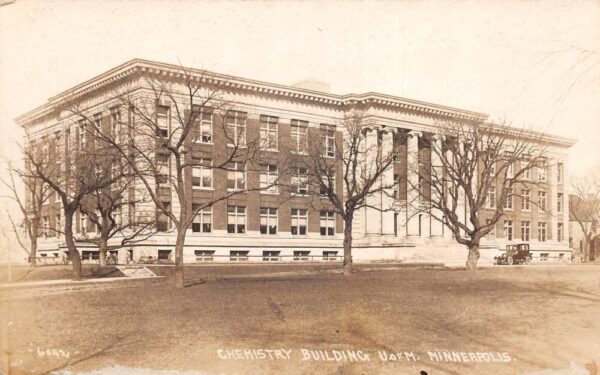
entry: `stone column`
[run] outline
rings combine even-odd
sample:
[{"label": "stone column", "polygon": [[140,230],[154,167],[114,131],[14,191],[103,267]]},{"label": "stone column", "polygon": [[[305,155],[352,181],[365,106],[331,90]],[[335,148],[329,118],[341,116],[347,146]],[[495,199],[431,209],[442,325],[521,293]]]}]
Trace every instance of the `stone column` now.
[{"label": "stone column", "polygon": [[[366,236],[377,236],[381,235],[381,192],[377,192],[367,196],[366,201],[367,205],[366,210]],[[374,127],[370,127],[366,129],[365,155],[366,163],[365,168],[368,178],[374,173],[378,149],[378,128]],[[373,189],[378,189],[381,185],[381,180],[374,184]]]},{"label": "stone column", "polygon": [[[442,144],[443,140],[441,136],[436,135],[433,140],[431,155],[432,175],[435,176],[441,176],[443,171],[443,165],[439,154],[435,150],[442,153]],[[444,233],[443,228],[443,223],[435,218],[442,219],[442,211],[436,208],[432,207],[431,212],[432,212],[431,223],[431,236],[443,236]],[[438,188],[433,186],[436,182],[434,177],[432,179],[431,197],[434,202],[438,197],[437,190]],[[444,187],[440,187],[441,190]]]},{"label": "stone column", "polygon": [[[382,186],[386,189],[381,195],[381,206],[382,208],[381,215],[382,235],[392,236],[395,235],[394,220],[394,212],[392,209],[395,199],[393,195],[394,187],[394,165],[392,162],[382,175]],[[381,148],[383,161],[391,157],[394,150],[393,146],[395,129],[387,127],[389,128],[383,128]]]},{"label": "stone column", "polygon": [[570,180],[568,176],[567,158],[562,160],[563,168],[562,178],[563,190],[562,188],[563,196],[563,221],[562,219],[563,227],[563,239],[568,246],[569,240],[569,192],[569,184],[566,182]]},{"label": "stone column", "polygon": [[419,236],[419,220],[417,207],[419,206],[420,200],[419,193],[417,190],[419,180],[418,169],[419,156],[418,153],[418,140],[421,135],[421,132],[415,131],[411,131],[408,133],[407,144],[407,201],[406,220],[407,236]]},{"label": "stone column", "polygon": [[557,176],[556,169],[558,168],[556,159],[552,158],[549,161],[549,167],[547,167],[549,171],[547,178],[548,188],[547,199],[547,203],[549,206],[547,211],[550,215],[549,220],[551,241],[557,241],[558,223],[557,198]]}]

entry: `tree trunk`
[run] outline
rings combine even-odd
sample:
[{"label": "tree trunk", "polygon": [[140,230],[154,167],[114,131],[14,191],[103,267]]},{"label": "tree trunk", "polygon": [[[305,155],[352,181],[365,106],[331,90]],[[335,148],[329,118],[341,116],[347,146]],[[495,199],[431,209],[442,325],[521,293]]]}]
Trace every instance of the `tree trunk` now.
[{"label": "tree trunk", "polygon": [[73,212],[67,213],[65,211],[65,239],[67,247],[70,260],[72,262],[73,272],[73,280],[79,281],[82,280],[82,264],[80,255],[74,243],[72,226]]},{"label": "tree trunk", "polygon": [[591,241],[591,236],[589,237],[586,236],[585,240],[584,247],[583,261],[587,263],[588,262],[590,261]]},{"label": "tree trunk", "polygon": [[468,246],[468,250],[469,248],[468,258],[466,264],[466,269],[470,271],[475,271],[477,268],[477,263],[480,256],[479,247],[479,245],[472,245]]},{"label": "tree trunk", "polygon": [[30,248],[30,253],[29,258],[30,256],[30,266],[32,267],[36,267],[37,265],[37,230],[36,230],[32,233],[34,233],[35,237],[32,236],[31,240],[30,238],[31,243]]},{"label": "tree trunk", "polygon": [[101,238],[98,244],[99,249],[99,253],[100,265],[101,266],[103,267],[107,265],[107,241],[105,238]]},{"label": "tree trunk", "polygon": [[178,228],[177,230],[177,234],[175,250],[175,272],[174,277],[175,287],[179,289],[184,288],[184,272],[183,255],[183,251],[185,239],[185,230]]},{"label": "tree trunk", "polygon": [[352,219],[344,221],[344,235],[343,246],[344,250],[343,267],[343,271],[345,276],[350,276],[352,273]]}]

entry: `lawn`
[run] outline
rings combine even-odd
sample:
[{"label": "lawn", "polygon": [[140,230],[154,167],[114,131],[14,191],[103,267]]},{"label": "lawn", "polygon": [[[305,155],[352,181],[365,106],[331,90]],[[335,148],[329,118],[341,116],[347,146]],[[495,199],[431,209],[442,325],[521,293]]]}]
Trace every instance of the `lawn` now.
[{"label": "lawn", "polygon": [[[34,281],[51,280],[72,279],[73,272],[72,265],[52,265],[33,267],[26,265],[22,265],[12,266],[11,270],[12,276],[12,282]],[[101,267],[98,265],[84,265],[82,269],[84,279],[102,278],[109,277],[122,277],[123,275],[116,267],[112,266]],[[9,274],[7,265],[0,265],[0,283],[8,283]]]},{"label": "lawn", "polygon": [[[340,274],[327,273],[292,277],[225,280],[213,280],[176,291],[168,279],[124,287],[73,290],[66,288],[62,294],[0,297],[0,313],[3,350],[11,353],[12,373],[39,373],[68,368],[76,372],[120,366],[130,368],[194,370],[207,373],[268,373],[419,374],[420,369],[432,374],[518,374],[549,369],[567,369],[572,361],[581,365],[600,364],[600,266],[534,266],[528,267],[495,267],[472,273],[456,270],[418,268],[383,271],[359,272],[348,278]],[[188,275],[202,275],[202,267],[189,267]]]}]

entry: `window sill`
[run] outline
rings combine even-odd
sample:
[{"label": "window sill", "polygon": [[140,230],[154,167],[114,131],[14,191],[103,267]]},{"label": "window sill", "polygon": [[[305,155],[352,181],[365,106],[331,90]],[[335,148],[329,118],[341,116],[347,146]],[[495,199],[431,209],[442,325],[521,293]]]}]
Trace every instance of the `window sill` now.
[{"label": "window sill", "polygon": [[205,142],[199,141],[195,141],[192,143],[197,144],[212,145],[210,146],[214,145],[214,142]]},{"label": "window sill", "polygon": [[263,195],[279,195],[279,192],[273,192],[261,191],[260,194]]},{"label": "window sill", "polygon": [[233,144],[228,143],[227,146],[228,147],[236,147],[242,149],[248,148],[247,147],[247,145],[243,144],[245,145],[237,145],[237,146]]},{"label": "window sill", "polygon": [[212,187],[196,187],[192,186],[193,191],[194,190],[207,191],[214,191],[214,188]]}]

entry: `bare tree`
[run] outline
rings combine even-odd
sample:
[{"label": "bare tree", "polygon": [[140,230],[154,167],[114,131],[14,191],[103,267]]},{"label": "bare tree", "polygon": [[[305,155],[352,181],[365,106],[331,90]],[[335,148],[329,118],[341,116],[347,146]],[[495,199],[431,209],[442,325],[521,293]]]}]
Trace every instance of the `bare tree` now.
[{"label": "bare tree", "polygon": [[[131,191],[135,180],[129,175],[104,188],[97,188],[80,202],[79,210],[88,217],[91,222],[95,225],[97,230],[93,233],[87,232],[81,242],[89,242],[98,246],[100,263],[101,266],[106,266],[108,250],[120,248],[127,245],[145,240],[156,233],[155,218],[147,215],[138,215],[131,213],[125,218],[124,211],[132,207],[139,207],[148,203],[140,192]],[[126,166],[113,160],[111,164],[104,167],[121,168]],[[109,246],[109,241],[114,238],[120,239],[119,244]],[[118,154],[112,156],[118,158]]]},{"label": "bare tree", "polygon": [[583,261],[587,262],[590,260],[591,244],[593,239],[597,236],[598,224],[600,217],[600,176],[596,173],[574,180],[572,186],[572,194],[569,198],[569,203],[570,215],[578,224],[582,232],[584,239],[584,246]]},{"label": "bare tree", "polygon": [[[265,146],[263,138],[247,136],[247,113],[232,110],[229,102],[224,99],[220,87],[212,81],[210,73],[193,71],[181,67],[177,79],[149,76],[144,80],[149,93],[138,95],[127,92],[115,93],[114,98],[120,107],[128,111],[127,119],[120,122],[121,132],[128,135],[128,143],[104,136],[103,140],[119,151],[157,209],[157,226],[160,231],[169,230],[171,224],[176,233],[175,256],[175,287],[184,288],[183,251],[187,229],[191,226],[195,217],[218,202],[243,192],[267,189],[278,185],[281,177],[289,168],[285,160],[278,160],[279,177],[258,186],[249,186],[246,181],[232,189],[215,189],[211,196],[201,203],[193,204],[193,192],[192,185],[208,183],[213,171],[236,172],[260,171],[262,151]],[[195,141],[207,137],[212,145],[210,149],[195,146]],[[88,123],[95,124],[83,111],[72,107],[73,112],[86,119]],[[206,122],[212,124],[212,129],[203,127]],[[175,202],[171,201],[171,191],[175,192]],[[194,176],[194,169],[201,171],[199,176]]]},{"label": "bare tree", "polygon": [[[379,194],[390,195],[388,191],[394,187],[394,181],[384,179],[384,172],[391,168],[394,161],[393,144],[386,150],[383,146],[385,142],[380,139],[378,128],[364,117],[364,112],[354,111],[345,116],[337,127],[342,134],[336,135],[336,127],[328,126],[320,129],[320,133],[309,136],[307,157],[299,159],[307,171],[308,182],[317,198],[317,204],[312,206],[322,207],[321,198],[326,198],[332,210],[342,218],[344,225],[344,238],[343,242],[344,252],[343,268],[345,276],[352,273],[352,225],[356,211],[368,206],[378,210],[389,210],[393,208],[372,204],[373,198]],[[341,179],[343,188],[339,189],[335,182]],[[390,132],[390,142],[393,142],[392,137]]]},{"label": "bare tree", "polygon": [[[80,121],[76,126],[60,135],[60,139],[54,140],[55,152],[47,154],[43,152],[41,157],[34,147],[27,147],[24,151],[26,168],[23,174],[25,178],[33,178],[38,179],[49,186],[58,196],[61,202],[64,219],[64,234],[70,260],[73,266],[73,280],[82,280],[82,263],[80,254],[76,246],[73,228],[73,219],[84,198],[98,190],[106,189],[120,179],[127,173],[127,169],[117,169],[115,173],[109,168],[104,168],[110,156],[100,142],[95,129]],[[42,142],[42,147],[49,144],[49,139]],[[72,138],[71,130],[76,134]]]},{"label": "bare tree", "polygon": [[[42,208],[48,201],[52,193],[51,188],[40,179],[32,176],[26,176],[24,171],[16,168],[9,162],[8,165],[8,178],[0,180],[9,190],[11,195],[7,197],[15,202],[19,209],[19,213],[22,218],[20,225],[15,219],[14,215],[7,211],[6,216],[10,222],[14,234],[19,245],[27,254],[31,266],[35,268],[37,261],[37,256],[38,238],[42,232],[46,234],[49,228],[42,228]],[[28,247],[22,236],[21,231],[24,231],[29,243]],[[26,196],[22,195],[22,188],[23,186]]]},{"label": "bare tree", "polygon": [[450,120],[440,122],[437,127],[440,131],[427,139],[431,144],[431,165],[423,165],[422,160],[407,167],[413,172],[419,175],[419,184],[410,184],[409,188],[418,190],[419,200],[413,203],[414,212],[428,212],[434,219],[442,222],[451,232],[458,243],[466,246],[469,250],[466,265],[467,270],[475,270],[480,255],[479,248],[481,239],[495,229],[498,220],[503,217],[506,200],[521,196],[523,190],[528,191],[530,186],[542,184],[540,179],[533,180],[530,171],[542,169],[544,177],[546,165],[545,148],[542,135],[522,129],[516,129],[506,125],[495,125],[484,123],[471,123]]}]

